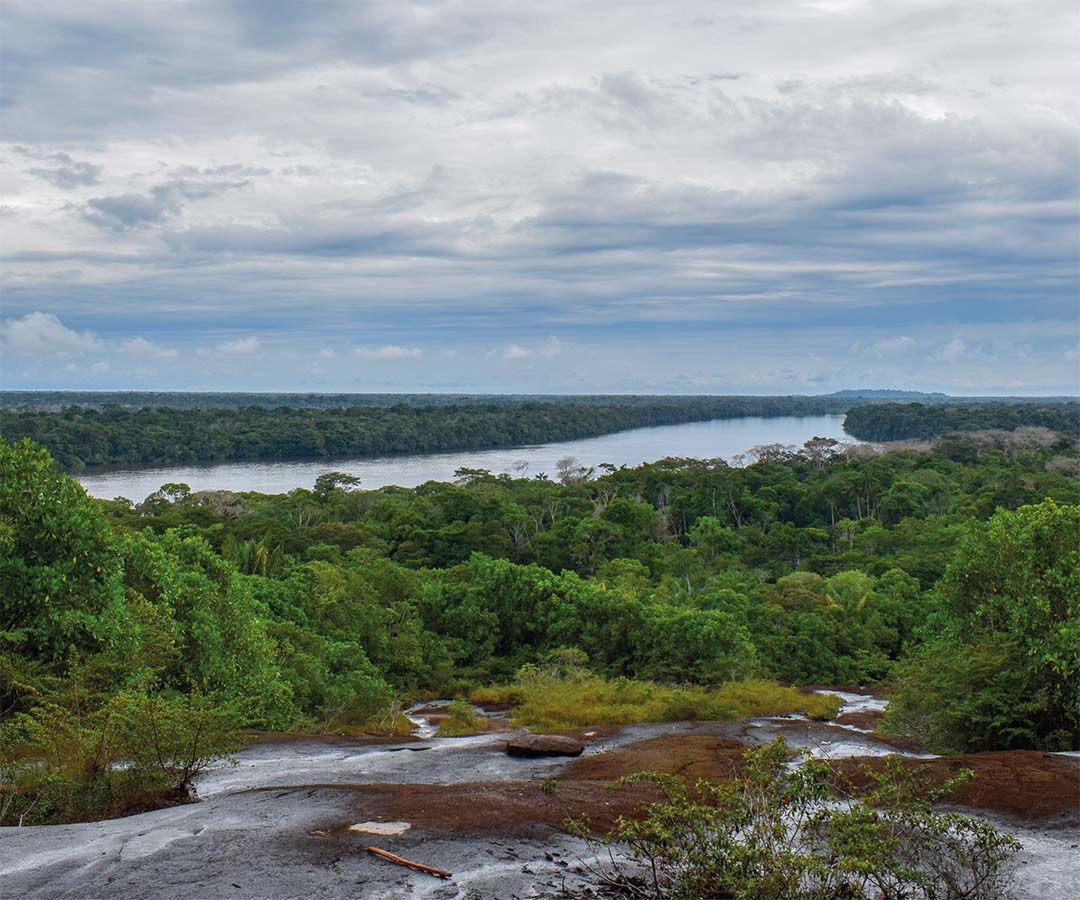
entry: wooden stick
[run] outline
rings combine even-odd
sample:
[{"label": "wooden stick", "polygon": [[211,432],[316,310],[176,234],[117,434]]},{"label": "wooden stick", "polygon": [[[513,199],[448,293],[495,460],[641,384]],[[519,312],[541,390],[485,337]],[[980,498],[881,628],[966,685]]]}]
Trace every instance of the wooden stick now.
[{"label": "wooden stick", "polygon": [[452,877],[452,873],[447,871],[432,867],[406,859],[379,848],[372,846],[367,848],[368,852],[378,855],[398,864],[431,874],[436,877],[445,879]]}]

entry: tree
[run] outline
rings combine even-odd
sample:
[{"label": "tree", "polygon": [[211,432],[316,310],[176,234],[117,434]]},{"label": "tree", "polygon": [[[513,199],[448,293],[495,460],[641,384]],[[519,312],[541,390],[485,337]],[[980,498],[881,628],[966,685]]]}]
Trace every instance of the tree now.
[{"label": "tree", "polygon": [[815,436],[804,442],[802,452],[804,456],[813,462],[816,468],[822,468],[825,464],[837,451],[840,442],[835,439]]},{"label": "tree", "polygon": [[324,503],[337,491],[351,491],[357,489],[361,483],[360,477],[337,471],[321,473],[315,478],[313,494],[317,502]]},{"label": "tree", "polygon": [[569,456],[558,460],[556,464],[557,475],[561,484],[566,485],[582,484],[590,479],[594,472],[594,468],[581,465],[575,457]]},{"label": "tree", "polygon": [[935,592],[935,609],[924,631],[929,641],[908,666],[903,684],[889,711],[893,728],[919,734],[934,748],[957,751],[1023,748],[1056,750],[1080,747],[1080,505],[1041,504],[997,513],[986,523],[968,532]]},{"label": "tree", "polygon": [[13,653],[45,664],[57,674],[63,674],[75,659],[111,646],[121,650],[127,622],[120,563],[114,549],[114,537],[102,513],[77,482],[59,472],[49,453],[27,440],[13,445],[0,438],[0,618],[0,654]]}]

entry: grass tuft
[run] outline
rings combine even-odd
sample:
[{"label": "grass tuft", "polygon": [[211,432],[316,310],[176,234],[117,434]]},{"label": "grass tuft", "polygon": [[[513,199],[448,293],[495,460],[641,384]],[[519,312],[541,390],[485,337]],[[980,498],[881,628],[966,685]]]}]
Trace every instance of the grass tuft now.
[{"label": "grass tuft", "polygon": [[527,726],[536,731],[559,731],[586,726],[693,720],[736,720],[757,716],[801,713],[818,720],[830,719],[837,714],[841,700],[833,695],[809,694],[765,680],[736,681],[716,688],[697,686],[670,686],[622,678],[609,680],[591,674],[568,678],[538,677],[534,676],[511,685],[481,688],[470,693],[470,701],[480,704],[512,704],[514,724]]},{"label": "grass tuft", "polygon": [[488,720],[474,707],[469,703],[463,700],[455,700],[449,704],[448,710],[449,715],[440,725],[436,736],[443,737],[453,737],[469,735],[488,731],[490,727]]}]

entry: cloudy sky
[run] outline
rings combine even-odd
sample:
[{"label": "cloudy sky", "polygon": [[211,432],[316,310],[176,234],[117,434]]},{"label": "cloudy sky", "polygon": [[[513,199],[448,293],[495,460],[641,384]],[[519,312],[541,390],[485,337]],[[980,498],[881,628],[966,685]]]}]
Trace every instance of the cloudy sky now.
[{"label": "cloudy sky", "polygon": [[3,69],[0,101],[1,375],[6,388],[755,393],[816,393],[840,388],[897,387],[965,393],[1076,393],[1080,388],[1078,281],[1078,18],[1075,0],[928,2],[920,0],[761,0],[569,2],[271,0],[26,0],[0,3]]}]

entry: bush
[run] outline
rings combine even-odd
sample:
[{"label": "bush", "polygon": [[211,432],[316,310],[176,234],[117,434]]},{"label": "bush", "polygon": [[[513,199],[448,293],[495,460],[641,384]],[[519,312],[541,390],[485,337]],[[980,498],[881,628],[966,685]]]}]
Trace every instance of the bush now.
[{"label": "bush", "polygon": [[241,719],[237,712],[214,700],[200,695],[174,696],[128,692],[113,697],[106,711],[117,734],[117,749],[129,768],[156,772],[170,788],[183,793],[193,793],[192,781],[200,773],[227,754],[239,750],[242,745],[235,727]]},{"label": "bush", "polygon": [[[956,783],[928,792],[921,780],[893,764],[875,775],[874,787],[860,797],[849,794],[836,801],[827,762],[810,760],[792,769],[793,755],[781,738],[767,747],[747,752],[745,769],[734,781],[721,785],[700,781],[692,791],[671,775],[641,773],[621,780],[656,784],[666,798],[645,808],[641,819],[621,818],[608,837],[607,863],[586,865],[611,896],[655,900],[829,900],[876,897],[894,900],[989,900],[1002,897],[1011,874],[1007,862],[1020,844],[977,818],[935,812],[932,804]],[[570,831],[593,841],[586,819],[567,823]]]},{"label": "bush", "polygon": [[0,730],[0,825],[44,824],[109,818],[194,799],[193,779],[201,772],[240,746],[235,726],[238,716],[207,697],[156,694],[131,691],[115,695],[103,706],[93,710],[79,690],[73,690],[66,704],[46,703],[11,718]]}]

